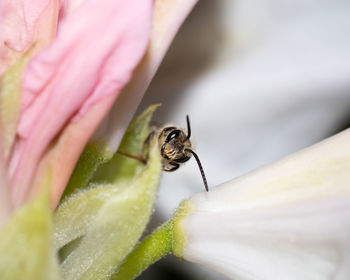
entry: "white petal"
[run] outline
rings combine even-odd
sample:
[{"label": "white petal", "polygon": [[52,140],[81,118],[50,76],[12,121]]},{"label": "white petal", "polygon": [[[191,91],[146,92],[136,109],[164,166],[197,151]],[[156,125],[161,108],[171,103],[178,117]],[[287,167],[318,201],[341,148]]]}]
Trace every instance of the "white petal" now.
[{"label": "white petal", "polygon": [[234,279],[283,279],[311,280],[350,279],[350,129],[342,133],[270,165],[213,189],[208,193],[199,193],[188,201],[195,211],[184,219],[183,225],[186,241],[182,256],[188,260],[206,265]]}]

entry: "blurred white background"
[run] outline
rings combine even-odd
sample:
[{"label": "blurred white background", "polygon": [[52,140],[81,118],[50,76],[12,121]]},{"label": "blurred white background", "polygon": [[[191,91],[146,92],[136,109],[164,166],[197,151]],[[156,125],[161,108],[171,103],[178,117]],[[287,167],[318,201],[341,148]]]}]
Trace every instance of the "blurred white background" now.
[{"label": "blurred white background", "polygon": [[[210,188],[321,140],[347,127],[350,122],[350,0],[200,0],[178,34],[140,106],[139,112],[151,104],[163,103],[153,119],[160,124],[172,123],[186,128],[185,116],[189,113],[192,127],[192,137],[206,173]],[[191,160],[174,173],[163,172],[155,215],[150,227],[157,226],[169,218],[182,200],[205,189],[195,159]],[[227,279],[196,265],[185,263],[170,257],[154,266],[138,279]]]}]

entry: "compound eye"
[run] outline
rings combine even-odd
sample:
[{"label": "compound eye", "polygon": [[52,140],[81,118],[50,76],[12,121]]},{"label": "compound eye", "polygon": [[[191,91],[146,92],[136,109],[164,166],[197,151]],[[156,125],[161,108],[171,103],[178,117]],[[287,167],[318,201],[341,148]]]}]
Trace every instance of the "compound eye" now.
[{"label": "compound eye", "polygon": [[169,142],[173,139],[177,137],[178,137],[181,132],[180,130],[175,130],[170,133],[169,134],[166,139],[166,142]]}]

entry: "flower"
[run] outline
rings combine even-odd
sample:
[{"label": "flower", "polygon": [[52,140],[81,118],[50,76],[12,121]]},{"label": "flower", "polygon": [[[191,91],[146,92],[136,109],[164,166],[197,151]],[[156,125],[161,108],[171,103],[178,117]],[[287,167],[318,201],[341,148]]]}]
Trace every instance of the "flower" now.
[{"label": "flower", "polygon": [[[56,20],[59,27],[57,35],[53,42],[30,61],[24,72],[21,94],[21,106],[15,140],[12,146],[12,156],[9,160],[9,175],[11,183],[11,193],[13,202],[16,208],[35,195],[41,187],[40,179],[51,171],[53,201],[58,201],[81,152],[91,135],[110,108],[124,86],[130,79],[133,71],[145,52],[150,34],[152,14],[152,1],[137,1],[137,9],[135,9],[136,2],[131,2],[104,0],[106,1],[85,1],[68,13],[63,5],[62,13],[56,13]],[[40,8],[44,1],[37,2]],[[60,169],[55,165],[59,161]],[[24,18],[30,17],[26,14]]]},{"label": "flower", "polygon": [[[3,1],[0,5],[1,26],[0,70],[4,72],[1,82],[0,187],[0,223],[2,227],[0,233],[0,274],[7,279],[58,279],[60,275],[76,278],[88,276],[94,279],[107,279],[132,248],[140,237],[151,215],[159,179],[160,163],[156,141],[151,142],[149,162],[137,176],[132,175],[131,186],[124,191],[116,188],[115,184],[98,184],[93,190],[87,189],[69,198],[63,208],[69,214],[59,221],[60,210],[53,218],[51,209],[56,207],[66,186],[74,168],[89,180],[79,182],[86,186],[98,164],[87,170],[76,164],[81,153],[98,142],[103,148],[97,152],[106,161],[111,159],[119,145],[128,123],[178,28],[197,1],[132,1],[110,0],[61,1],[39,0],[33,2],[19,1]],[[134,127],[127,133],[147,135],[149,118],[156,105],[139,120],[142,125]],[[89,139],[113,105],[115,99],[119,102],[88,144]],[[58,264],[57,251],[69,251],[69,257],[62,256],[62,264]],[[136,141],[140,148],[144,140],[136,136]],[[86,208],[79,204],[87,195]],[[78,214],[79,228],[72,218]],[[11,32],[19,30],[15,37]],[[51,208],[48,198],[51,194]],[[68,223],[72,228],[64,228]]]},{"label": "flower", "polygon": [[205,265],[233,279],[317,279],[322,280],[349,279],[350,275],[349,263],[350,259],[349,235],[350,231],[350,165],[348,144],[350,140],[350,129],[288,157],[234,180],[212,189],[207,193],[199,193],[184,202],[178,211],[175,221],[174,239],[175,245],[173,250],[176,255],[190,261]]}]

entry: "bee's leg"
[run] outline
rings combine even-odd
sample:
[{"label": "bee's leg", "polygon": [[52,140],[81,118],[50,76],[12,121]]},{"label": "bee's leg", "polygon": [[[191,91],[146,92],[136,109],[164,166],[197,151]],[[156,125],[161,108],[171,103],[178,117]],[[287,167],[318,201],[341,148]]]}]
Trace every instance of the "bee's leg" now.
[{"label": "bee's leg", "polygon": [[149,145],[150,140],[155,134],[156,130],[152,129],[151,131],[145,140],[142,147],[141,154],[139,155],[134,155],[127,153],[119,151],[116,151],[120,154],[127,157],[137,160],[142,163],[145,164],[147,163],[148,159],[148,152],[145,157],[145,146]]},{"label": "bee's leg", "polygon": [[156,135],[156,131],[157,131],[155,127],[151,127],[148,135],[144,141],[141,152],[141,154],[145,161],[146,164],[148,160],[148,152],[149,144],[152,138]]},{"label": "bee's leg", "polygon": [[152,127],[151,126],[150,131],[148,135],[144,141],[142,149],[142,153],[144,152],[145,146],[149,145],[150,141],[152,138],[153,137],[156,135],[156,131],[157,131],[156,127]]},{"label": "bee's leg", "polygon": [[120,154],[127,157],[137,160],[142,163],[145,164],[147,163],[147,160],[141,155],[134,155],[127,153],[122,152],[120,151],[116,151]]},{"label": "bee's leg", "polygon": [[[163,168],[164,171],[171,172],[176,170],[181,166],[177,163],[173,162],[168,162],[169,165],[172,165],[172,167],[168,168],[168,169],[164,167]],[[169,167],[168,165],[167,167]]]}]

